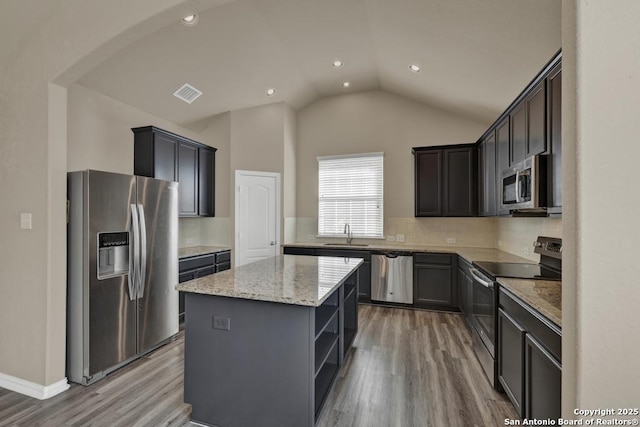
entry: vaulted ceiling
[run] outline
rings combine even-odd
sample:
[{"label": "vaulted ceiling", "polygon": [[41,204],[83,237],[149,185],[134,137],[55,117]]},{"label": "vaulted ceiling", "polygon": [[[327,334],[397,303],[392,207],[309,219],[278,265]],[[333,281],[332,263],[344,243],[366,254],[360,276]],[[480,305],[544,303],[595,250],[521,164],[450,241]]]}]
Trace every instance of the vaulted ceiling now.
[{"label": "vaulted ceiling", "polygon": [[[137,41],[105,61],[80,79],[80,84],[152,114],[187,127],[224,111],[283,101],[298,109],[321,97],[368,90],[386,90],[476,120],[489,123],[497,117],[561,46],[561,3],[556,0],[237,0],[201,11],[197,26],[185,27],[177,15],[175,23]],[[189,83],[205,93],[189,106],[171,95],[184,83]],[[410,63],[422,67],[418,74],[407,69]],[[266,88],[276,88],[276,94],[270,98],[265,95]],[[337,58],[345,63],[339,69],[331,65]],[[340,86],[345,80],[351,83],[349,89]]]}]

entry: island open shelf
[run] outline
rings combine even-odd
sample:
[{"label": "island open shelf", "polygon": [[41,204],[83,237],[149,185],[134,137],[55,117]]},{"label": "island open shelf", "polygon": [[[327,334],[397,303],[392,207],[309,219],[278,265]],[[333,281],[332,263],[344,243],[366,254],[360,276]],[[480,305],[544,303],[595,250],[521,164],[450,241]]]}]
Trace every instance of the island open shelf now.
[{"label": "island open shelf", "polygon": [[363,260],[327,257],[281,256],[181,284],[177,288],[185,293],[185,402],[192,404],[192,421],[206,425],[225,426],[249,425],[272,426],[313,426],[357,334],[358,269]]}]

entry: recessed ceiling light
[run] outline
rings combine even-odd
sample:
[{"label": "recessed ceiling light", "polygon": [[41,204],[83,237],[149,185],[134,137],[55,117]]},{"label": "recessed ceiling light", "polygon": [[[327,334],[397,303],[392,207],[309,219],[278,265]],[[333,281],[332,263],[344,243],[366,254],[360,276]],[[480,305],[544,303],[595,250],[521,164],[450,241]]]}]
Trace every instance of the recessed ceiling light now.
[{"label": "recessed ceiling light", "polygon": [[274,88],[268,88],[266,92],[267,96],[271,96],[275,95],[276,91],[276,89]]},{"label": "recessed ceiling light", "polygon": [[417,64],[413,64],[409,66],[409,69],[414,72],[420,72],[421,69],[420,66],[416,65]]},{"label": "recessed ceiling light", "polygon": [[342,87],[346,88],[350,86],[350,82],[343,82],[342,85]]},{"label": "recessed ceiling light", "polygon": [[338,68],[343,66],[343,62],[339,60],[335,60],[332,64],[334,68],[335,67]]},{"label": "recessed ceiling light", "polygon": [[181,20],[182,23],[186,26],[194,26],[197,24],[198,20],[198,16],[195,12],[191,14],[185,15]]}]

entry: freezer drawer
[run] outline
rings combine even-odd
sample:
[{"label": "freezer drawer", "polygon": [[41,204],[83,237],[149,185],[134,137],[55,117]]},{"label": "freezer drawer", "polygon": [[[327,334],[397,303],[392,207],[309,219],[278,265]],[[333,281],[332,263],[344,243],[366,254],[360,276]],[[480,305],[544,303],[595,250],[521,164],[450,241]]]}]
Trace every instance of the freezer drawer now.
[{"label": "freezer drawer", "polygon": [[390,253],[374,253],[371,257],[371,297],[372,301],[377,301],[410,304],[413,304],[413,258],[411,254],[388,252]]}]

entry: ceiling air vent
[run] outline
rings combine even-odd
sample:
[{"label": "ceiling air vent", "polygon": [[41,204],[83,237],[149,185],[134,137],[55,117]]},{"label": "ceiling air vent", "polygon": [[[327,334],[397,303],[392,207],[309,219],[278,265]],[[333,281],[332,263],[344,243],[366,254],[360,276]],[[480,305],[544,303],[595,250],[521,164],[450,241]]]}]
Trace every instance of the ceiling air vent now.
[{"label": "ceiling air vent", "polygon": [[173,95],[186,103],[190,104],[199,97],[203,93],[194,87],[188,84],[185,84],[177,90]]}]

